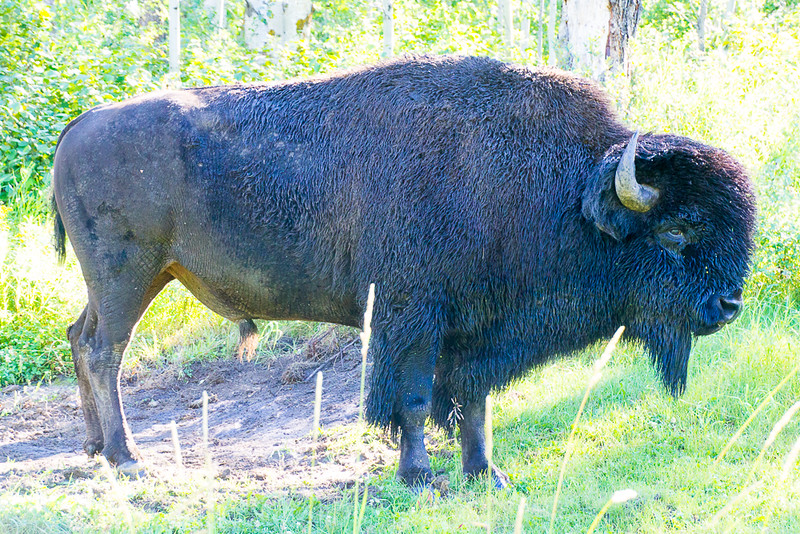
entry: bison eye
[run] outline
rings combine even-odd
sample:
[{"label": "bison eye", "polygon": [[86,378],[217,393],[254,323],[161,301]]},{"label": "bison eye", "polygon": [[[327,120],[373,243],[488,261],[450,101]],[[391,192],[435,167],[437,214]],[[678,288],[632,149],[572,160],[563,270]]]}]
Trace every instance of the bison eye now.
[{"label": "bison eye", "polygon": [[670,238],[678,239],[682,239],[684,236],[683,231],[678,228],[672,228],[666,231]]},{"label": "bison eye", "polygon": [[663,245],[671,249],[682,250],[687,243],[687,239],[686,235],[682,229],[678,227],[670,227],[659,233],[660,240]]}]

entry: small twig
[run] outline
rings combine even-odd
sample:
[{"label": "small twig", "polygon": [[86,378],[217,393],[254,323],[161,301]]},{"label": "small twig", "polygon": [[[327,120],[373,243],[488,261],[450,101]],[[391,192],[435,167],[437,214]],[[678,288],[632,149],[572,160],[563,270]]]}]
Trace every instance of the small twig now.
[{"label": "small twig", "polygon": [[345,350],[354,344],[359,338],[355,338],[349,342],[341,347],[339,351],[333,356],[329,358],[323,362],[312,371],[304,380],[304,382],[308,382],[315,376],[317,372],[325,370],[333,364],[336,360],[344,357]]}]

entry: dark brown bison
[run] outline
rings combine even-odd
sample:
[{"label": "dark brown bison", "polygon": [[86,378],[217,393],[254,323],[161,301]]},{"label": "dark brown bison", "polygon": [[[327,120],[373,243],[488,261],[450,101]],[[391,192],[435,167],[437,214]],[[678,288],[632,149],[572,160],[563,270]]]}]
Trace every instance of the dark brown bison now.
[{"label": "dark brown bison", "polygon": [[[61,135],[53,166],[57,248],[64,255],[65,230],[80,262],[88,290],[88,304],[69,332],[88,433],[84,448],[90,455],[101,452],[122,470],[139,471],[141,461],[123,415],[118,379],[123,353],[146,306],[167,283],[177,278],[205,305],[249,331],[252,318],[324,321],[356,326],[360,324],[370,281],[377,285],[371,349],[374,361],[366,415],[372,423],[401,432],[398,476],[409,483],[429,481],[431,472],[424,444],[424,423],[429,416],[444,426],[457,401],[464,471],[471,475],[488,469],[483,432],[484,396],[555,356],[579,350],[626,324],[626,335],[646,347],[667,388],[676,395],[684,389],[692,336],[712,333],[737,316],[753,243],[755,199],[743,168],[723,151],[675,135],[636,135],[618,121],[604,93],[590,82],[560,72],[530,70],[484,58],[424,57],[396,61],[328,77],[287,83],[202,88],[156,93],[93,109],[71,122]],[[493,467],[498,485],[508,479]]]}]

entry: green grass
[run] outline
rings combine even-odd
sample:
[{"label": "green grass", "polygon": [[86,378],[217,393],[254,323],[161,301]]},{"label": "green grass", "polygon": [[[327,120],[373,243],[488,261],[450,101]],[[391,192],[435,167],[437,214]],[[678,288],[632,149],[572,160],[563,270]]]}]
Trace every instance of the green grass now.
[{"label": "green grass", "polygon": [[[584,532],[610,496],[617,490],[632,488],[640,497],[611,508],[599,524],[597,532],[723,532],[730,528],[735,532],[797,532],[800,528],[800,479],[796,466],[785,484],[777,483],[784,459],[800,430],[800,421],[790,422],[767,452],[755,478],[763,485],[742,499],[718,525],[707,524],[739,491],[772,426],[800,395],[800,381],[794,379],[778,392],[718,466],[713,459],[761,400],[796,364],[800,338],[800,309],[748,299],[745,315],[721,332],[696,342],[687,393],[677,401],[664,394],[646,357],[634,345],[618,348],[590,398],[575,435],[575,449],[567,468],[554,532]],[[577,357],[559,361],[542,368],[495,399],[494,458],[512,478],[514,488],[492,495],[494,532],[511,532],[520,495],[528,499],[523,525],[527,532],[540,532],[547,528],[554,491],[570,428],[601,345]],[[48,486],[34,477],[24,486],[0,496],[0,532],[52,531],[119,532],[191,532],[205,528],[207,483],[198,471],[184,477],[119,482],[119,491],[128,521],[120,526],[119,497],[101,471],[91,479]],[[436,433],[433,469],[447,472],[453,489],[448,497],[412,494],[394,479],[394,466],[369,480],[376,493],[369,498],[362,532],[480,532],[485,518],[485,484],[462,480],[458,446]],[[299,495],[259,495],[245,482],[214,481],[214,514],[217,532],[302,532],[307,528],[308,499]],[[328,502],[315,504],[314,532],[352,532],[352,491]],[[355,429],[336,431],[336,447],[354,449],[360,442],[380,439],[373,431],[364,436]]]}]

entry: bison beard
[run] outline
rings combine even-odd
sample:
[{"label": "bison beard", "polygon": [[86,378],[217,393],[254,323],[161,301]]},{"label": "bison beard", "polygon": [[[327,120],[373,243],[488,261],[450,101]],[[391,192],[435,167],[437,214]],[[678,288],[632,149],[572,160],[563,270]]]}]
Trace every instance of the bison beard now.
[{"label": "bison beard", "polygon": [[626,333],[642,340],[651,356],[652,361],[659,374],[664,386],[673,396],[678,397],[685,391],[689,359],[691,347],[691,334],[688,330],[671,328],[660,325],[653,325],[648,329],[641,330],[635,326]]},{"label": "bison beard", "polygon": [[[255,318],[316,320],[359,326],[370,282],[377,285],[371,348],[374,363],[366,414],[372,423],[401,433],[399,476],[408,483],[426,483],[432,476],[424,442],[425,419],[447,427],[459,419],[464,473],[472,475],[488,470],[483,433],[484,397],[552,358],[578,351],[628,325],[627,337],[646,346],[667,389],[676,396],[684,390],[692,335],[711,333],[737,317],[751,251],[756,206],[748,179],[740,165],[723,151],[678,136],[634,134],[617,120],[604,93],[590,82],[556,71],[536,71],[479,58],[424,57],[408,58],[326,78],[290,83],[193,89],[153,94],[91,110],[73,121],[61,134],[54,161],[55,243],[62,258],[67,234],[84,273],[90,299],[69,334],[87,428],[86,453],[102,453],[123,471],[140,471],[142,464],[123,414],[118,379],[123,352],[148,304],[169,281],[178,279],[212,310],[239,324],[244,338],[252,344]],[[496,484],[507,484],[507,476],[493,467]]]}]

